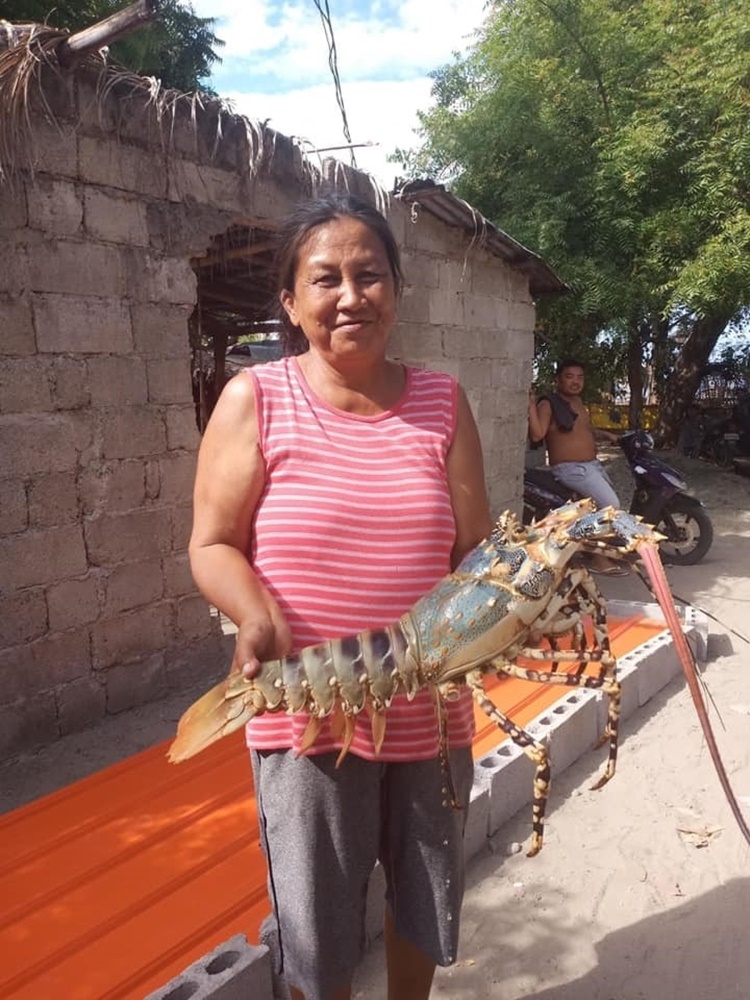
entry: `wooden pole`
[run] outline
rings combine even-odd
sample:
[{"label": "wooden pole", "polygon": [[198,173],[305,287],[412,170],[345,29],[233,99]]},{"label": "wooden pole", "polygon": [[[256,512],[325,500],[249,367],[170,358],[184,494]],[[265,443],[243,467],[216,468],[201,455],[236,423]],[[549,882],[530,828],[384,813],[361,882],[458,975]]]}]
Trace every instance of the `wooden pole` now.
[{"label": "wooden pole", "polygon": [[139,0],[105,19],[77,32],[61,42],[56,50],[58,59],[62,66],[67,67],[90,52],[112,44],[120,38],[156,20],[161,0]]}]

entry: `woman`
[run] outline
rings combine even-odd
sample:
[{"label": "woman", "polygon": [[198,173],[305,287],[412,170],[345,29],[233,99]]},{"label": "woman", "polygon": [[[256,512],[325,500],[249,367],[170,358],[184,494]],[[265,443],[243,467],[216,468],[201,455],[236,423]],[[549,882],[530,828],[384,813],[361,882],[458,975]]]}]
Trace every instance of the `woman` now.
[{"label": "woman", "polygon": [[[402,278],[398,249],[386,220],[365,202],[349,197],[308,202],[291,216],[281,232],[277,257],[279,298],[287,357],[247,371],[228,382],[207,427],[199,454],[190,555],[194,577],[204,596],[239,626],[232,668],[252,677],[262,662],[314,643],[393,622],[491,530],[478,433],[465,396],[451,377],[409,368],[386,359]],[[424,690],[411,703],[399,695],[388,712],[383,745],[377,754],[367,713],[360,715],[350,750],[340,767],[335,766],[342,737],[325,719],[311,748],[300,755],[307,718],[272,713],[251,721],[247,732],[284,974],[294,1000],[347,1000],[363,940],[365,889],[376,858],[382,861],[388,884],[385,934],[390,1000],[418,1000],[429,996],[435,965],[455,961],[462,889],[463,815],[444,806],[434,701]],[[457,792],[467,804],[471,783],[472,699],[449,705],[452,773]]]}]

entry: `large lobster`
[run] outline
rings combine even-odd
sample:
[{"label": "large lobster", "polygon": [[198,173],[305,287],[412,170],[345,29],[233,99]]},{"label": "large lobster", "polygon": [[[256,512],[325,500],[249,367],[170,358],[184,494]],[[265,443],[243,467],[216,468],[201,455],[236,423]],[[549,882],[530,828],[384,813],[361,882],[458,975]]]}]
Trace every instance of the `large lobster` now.
[{"label": "large lobster", "polygon": [[[537,682],[602,689],[609,697],[608,718],[602,741],[610,743],[607,765],[595,787],[602,787],[615,773],[621,691],[607,633],[606,606],[586,566],[587,556],[595,553],[634,564],[640,557],[670,630],[718,774],[732,810],[746,840],[750,843],[750,832],[730,786],[707,715],[695,662],[681,627],[658,554],[659,532],[629,514],[612,508],[597,510],[589,499],[560,507],[526,529],[508,512],[500,518],[489,538],[468,553],[459,566],[391,626],[308,647],[291,657],[265,662],[252,680],[234,672],[193,704],[182,717],[168,759],[184,761],[262,712],[309,712],[310,718],[302,745],[305,750],[314,743],[322,718],[340,710],[345,721],[340,761],[346,755],[354,733],[355,718],[363,709],[369,711],[376,750],[383,743],[388,705],[398,691],[412,698],[418,689],[429,686],[435,690],[438,720],[444,722],[443,700],[454,695],[458,687],[466,684],[481,707],[535,762],[531,857],[542,848],[544,815],[550,780],[549,755],[545,746],[501,712],[485,695],[481,676],[490,673],[515,676]],[[593,621],[593,642],[588,648],[583,626],[587,614]],[[557,637],[572,632],[572,649],[559,649]],[[539,669],[525,668],[516,662],[522,656],[539,662]],[[441,758],[447,768],[446,741],[441,727]],[[571,672],[559,668],[566,663],[579,664]],[[545,637],[549,648],[539,647]]]}]

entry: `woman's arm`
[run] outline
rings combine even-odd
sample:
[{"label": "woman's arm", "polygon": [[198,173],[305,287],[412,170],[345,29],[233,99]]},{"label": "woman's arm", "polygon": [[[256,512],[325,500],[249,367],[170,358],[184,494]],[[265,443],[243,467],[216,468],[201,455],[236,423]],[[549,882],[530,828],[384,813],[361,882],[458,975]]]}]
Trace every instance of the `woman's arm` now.
[{"label": "woman's arm", "polygon": [[194,517],[189,549],[191,569],[196,583],[203,595],[238,626],[237,643],[231,670],[244,669],[248,676],[255,672],[261,660],[282,655],[289,651],[291,640],[289,628],[276,602],[252,569],[247,556],[250,550],[253,517],[265,480],[264,462],[259,447],[253,382],[251,378],[240,375],[230,380],[220,397],[205,431],[199,452],[194,492]]},{"label": "woman's arm", "polygon": [[456,566],[464,555],[490,533],[492,524],[486,489],[481,441],[473,415],[463,389],[459,385],[456,433],[448,453],[446,465],[450,495],[456,524],[456,539],[452,555],[452,568]]}]

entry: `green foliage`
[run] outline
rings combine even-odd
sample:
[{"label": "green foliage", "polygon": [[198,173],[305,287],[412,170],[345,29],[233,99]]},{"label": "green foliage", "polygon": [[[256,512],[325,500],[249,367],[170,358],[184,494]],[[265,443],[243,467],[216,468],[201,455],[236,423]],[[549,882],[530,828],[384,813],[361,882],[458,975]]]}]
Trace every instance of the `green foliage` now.
[{"label": "green foliage", "polygon": [[[434,106],[420,115],[422,146],[400,156],[409,176],[435,176],[552,264],[574,290],[567,299],[541,304],[537,360],[543,366],[547,355],[582,353],[582,342],[611,369],[611,379],[623,373],[628,355],[632,375],[634,345],[639,345],[643,364],[657,358],[662,369],[686,388],[726,322],[741,315],[750,302],[750,4],[738,0],[496,0],[475,49],[434,75]],[[686,380],[684,352],[670,336],[670,329],[700,324],[700,345],[694,337]]]},{"label": "green foliage", "polygon": [[725,346],[719,354],[716,363],[723,371],[727,379],[739,383],[743,381],[750,386],[750,343],[732,344]]},{"label": "green foliage", "polygon": [[[191,4],[173,0],[161,0],[157,20],[112,45],[112,58],[137,74],[159,78],[163,86],[187,92],[199,89],[208,90],[201,82],[209,76],[214,63],[220,59],[215,50],[225,44],[212,33],[214,19],[198,17]],[[53,5],[47,0],[3,0],[2,15],[7,20],[20,23],[35,22],[75,31],[100,21],[128,5],[133,0],[64,0]]]}]

